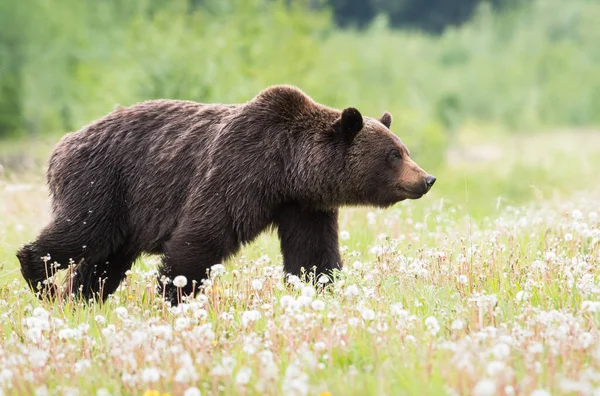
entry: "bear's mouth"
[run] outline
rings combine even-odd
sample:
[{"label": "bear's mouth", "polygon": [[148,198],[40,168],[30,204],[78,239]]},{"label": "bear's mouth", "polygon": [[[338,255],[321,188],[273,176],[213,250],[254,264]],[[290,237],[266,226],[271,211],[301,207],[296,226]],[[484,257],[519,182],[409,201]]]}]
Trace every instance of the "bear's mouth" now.
[{"label": "bear's mouth", "polygon": [[426,191],[414,191],[403,187],[399,187],[398,189],[401,193],[403,195],[404,199],[418,199],[425,195]]}]

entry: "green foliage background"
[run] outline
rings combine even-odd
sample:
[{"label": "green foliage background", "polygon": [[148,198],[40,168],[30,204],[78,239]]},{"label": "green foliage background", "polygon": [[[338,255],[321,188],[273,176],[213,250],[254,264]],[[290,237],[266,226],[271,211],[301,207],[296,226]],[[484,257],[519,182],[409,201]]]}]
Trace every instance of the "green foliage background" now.
[{"label": "green foliage background", "polygon": [[340,29],[333,22],[332,14],[324,7],[314,7],[315,1],[213,0],[132,1],[128,0],[83,1],[79,0],[0,0],[0,137],[56,135],[76,129],[112,110],[116,104],[126,105],[143,100],[162,97],[188,99],[204,102],[244,102],[272,83],[296,84],[317,100],[334,107],[357,106],[364,114],[376,117],[388,110],[396,117],[392,129],[404,139],[425,166],[438,166],[455,130],[466,123],[483,126],[499,126],[514,131],[600,124],[600,28],[600,2],[589,0],[536,0],[497,12],[485,2],[477,9],[471,21],[458,28],[449,27],[440,35],[390,29],[385,15],[380,15],[364,30]]}]

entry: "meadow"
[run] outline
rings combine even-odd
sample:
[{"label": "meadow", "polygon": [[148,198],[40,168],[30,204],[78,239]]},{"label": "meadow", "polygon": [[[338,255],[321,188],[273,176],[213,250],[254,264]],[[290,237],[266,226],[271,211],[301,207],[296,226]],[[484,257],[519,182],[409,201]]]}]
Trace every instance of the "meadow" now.
[{"label": "meadow", "polygon": [[[0,0],[0,395],[307,395],[600,395],[600,114],[599,33],[600,3],[592,0],[535,0],[499,14],[482,6],[469,23],[434,36],[415,31],[392,30],[381,17],[363,30],[336,28],[326,10],[308,8],[314,1],[252,0],[154,1]],[[51,217],[43,175],[48,155],[62,134],[77,129],[120,105],[161,97],[225,103],[246,101],[269,84],[293,83],[321,102],[334,107],[356,106],[365,115],[376,117],[389,110],[394,117],[391,129],[406,142],[415,161],[438,178],[433,190],[420,200],[400,203],[389,209],[342,208],[339,227],[345,268],[321,292],[297,279],[285,288],[278,242],[273,233],[263,234],[234,257],[215,267],[199,296],[175,308],[167,307],[155,287],[155,269],[160,257],[146,255],[136,263],[119,290],[104,303],[84,304],[63,296],[58,302],[39,301],[21,278],[15,251],[33,238]]]},{"label": "meadow", "polygon": [[[155,266],[159,257],[145,257],[138,262],[116,294],[105,303],[86,305],[66,298],[54,303],[37,300],[21,279],[14,253],[19,245],[32,239],[49,218],[47,192],[39,174],[20,178],[4,176],[0,185],[0,335],[0,388],[4,394],[188,395],[213,394],[357,395],[439,394],[512,395],[589,394],[600,391],[599,272],[600,250],[600,192],[597,188],[600,153],[599,136],[590,132],[568,132],[548,140],[545,135],[532,135],[522,139],[524,159],[513,153],[515,142],[492,140],[495,156],[482,141],[449,163],[431,193],[421,200],[402,203],[388,210],[346,208],[341,212],[340,239],[346,266],[322,293],[297,280],[292,288],[284,287],[278,244],[274,235],[265,234],[224,265],[215,266],[202,294],[174,309],[166,306],[155,289]],[[512,198],[506,187],[534,190],[531,197]],[[475,177],[485,177],[486,188]]]}]

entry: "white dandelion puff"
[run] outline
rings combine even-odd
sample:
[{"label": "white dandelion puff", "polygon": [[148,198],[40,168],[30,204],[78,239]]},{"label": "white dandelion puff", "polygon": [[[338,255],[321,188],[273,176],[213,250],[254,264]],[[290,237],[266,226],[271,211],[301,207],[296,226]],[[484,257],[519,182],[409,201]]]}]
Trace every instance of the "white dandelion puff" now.
[{"label": "white dandelion puff", "polygon": [[177,287],[178,288],[182,288],[186,286],[187,284],[187,279],[186,277],[182,275],[177,275],[173,280],[173,285]]}]

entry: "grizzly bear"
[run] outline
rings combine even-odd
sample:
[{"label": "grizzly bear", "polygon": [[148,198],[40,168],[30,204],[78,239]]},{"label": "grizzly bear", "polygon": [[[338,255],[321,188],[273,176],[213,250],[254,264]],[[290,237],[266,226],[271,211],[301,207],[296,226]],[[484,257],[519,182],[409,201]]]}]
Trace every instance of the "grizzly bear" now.
[{"label": "grizzly bear", "polygon": [[[158,278],[184,275],[188,281],[182,292],[188,296],[198,289],[192,285],[203,280],[211,266],[221,262],[270,226],[277,229],[285,273],[299,275],[311,272],[315,278],[321,274],[329,275],[342,266],[338,242],[338,208],[347,205],[389,206],[406,199],[416,199],[428,192],[436,180],[413,161],[406,146],[390,130],[391,116],[388,112],[378,119],[363,117],[357,109],[351,107],[341,111],[317,103],[299,89],[286,85],[267,88],[245,104],[207,104],[178,100],[153,100],[118,109],[78,131],[63,136],[51,156],[46,176],[52,201],[52,220],[43,230],[36,241],[21,248],[17,254],[24,279],[39,295],[52,293],[47,280],[49,262],[59,263],[61,270],[74,263],[69,292],[87,300],[93,298],[105,299],[115,291],[136,258],[143,253],[163,255]],[[173,304],[178,304],[177,289],[171,282],[166,285],[166,298]]]}]

